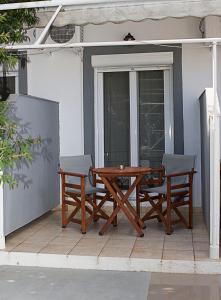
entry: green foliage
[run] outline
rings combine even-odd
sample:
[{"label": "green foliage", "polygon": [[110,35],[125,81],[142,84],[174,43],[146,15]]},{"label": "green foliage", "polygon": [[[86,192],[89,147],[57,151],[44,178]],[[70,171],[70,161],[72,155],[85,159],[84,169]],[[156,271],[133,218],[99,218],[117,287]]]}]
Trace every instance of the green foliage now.
[{"label": "green foliage", "polygon": [[32,138],[31,136],[25,136],[22,134],[23,130],[22,125],[17,122],[12,121],[10,114],[13,109],[13,105],[6,101],[1,101],[0,104],[0,170],[4,170],[3,174],[0,174],[0,183],[8,183],[12,189],[17,182],[12,173],[13,168],[20,162],[24,160],[27,162],[31,162],[32,158],[32,152],[33,146],[41,143],[40,137],[36,138]]},{"label": "green foliage", "polygon": [[[29,38],[27,33],[27,29],[33,26],[37,23],[38,19],[36,15],[36,9],[19,9],[21,10],[16,10],[0,11],[0,45],[8,44],[21,43],[28,40]],[[8,68],[12,68],[16,64],[18,56],[15,52],[11,53],[7,52],[2,48],[0,50],[0,64],[4,62],[4,63]],[[18,1],[12,0],[0,0],[0,4],[18,3],[25,2],[32,2],[30,1],[23,0]]]},{"label": "green foliage", "polygon": [[[21,133],[22,131],[21,125],[17,122],[12,121],[10,114],[12,107],[7,101],[0,101],[0,184],[7,183],[12,189],[17,182],[13,175],[12,169],[20,162],[23,161],[30,162],[32,159],[32,149],[34,145],[41,143],[40,138],[33,138],[30,136],[25,136]],[[18,43],[21,43],[28,40],[27,29],[37,23],[36,9],[24,9],[20,10],[0,11],[0,44],[2,45]],[[17,52],[9,52],[2,48],[0,50],[0,65],[4,65],[4,68],[11,69],[16,65],[19,57]],[[7,0],[0,0],[0,4],[22,2],[27,2],[27,0],[23,1]]]}]

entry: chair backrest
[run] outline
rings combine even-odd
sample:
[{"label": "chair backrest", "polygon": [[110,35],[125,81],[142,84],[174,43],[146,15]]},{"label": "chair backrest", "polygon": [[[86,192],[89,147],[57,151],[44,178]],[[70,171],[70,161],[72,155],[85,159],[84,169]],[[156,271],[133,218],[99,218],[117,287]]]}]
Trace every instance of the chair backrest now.
[{"label": "chair backrest", "polygon": [[[69,156],[61,157],[60,160],[60,169],[64,170],[63,171],[75,173],[80,173],[88,176],[90,167],[93,165],[91,155],[81,155],[79,156]],[[74,184],[80,184],[80,178],[70,176],[66,176],[66,182]],[[90,186],[91,184],[88,177],[86,179],[86,186]]]},{"label": "chair backrest", "polygon": [[148,160],[140,160],[140,166],[143,167],[150,167],[150,161]]},{"label": "chair backrest", "polygon": [[[164,154],[163,156],[162,165],[164,166],[165,170],[165,174],[167,175],[175,173],[190,172],[193,168],[194,170],[195,162],[195,156],[193,155],[188,155],[168,154]],[[188,177],[187,176],[183,176],[181,177],[173,178],[172,181],[177,184],[186,182],[186,181]]]},{"label": "chair backrest", "polygon": [[78,156],[69,156],[61,157],[60,160],[60,168],[65,171],[68,172],[79,173],[83,174],[88,175],[90,167],[92,166],[92,160],[91,155],[82,155]]}]

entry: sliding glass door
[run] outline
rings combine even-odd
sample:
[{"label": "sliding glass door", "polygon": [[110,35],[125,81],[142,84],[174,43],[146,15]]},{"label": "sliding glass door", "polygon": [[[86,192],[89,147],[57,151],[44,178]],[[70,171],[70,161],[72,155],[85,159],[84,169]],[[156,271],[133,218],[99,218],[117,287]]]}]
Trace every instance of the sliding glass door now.
[{"label": "sliding glass door", "polygon": [[173,102],[171,90],[171,69],[159,69],[123,70],[105,70],[97,74],[97,99],[95,103],[95,118],[97,118],[96,139],[95,138],[96,150],[96,162],[97,166],[117,166],[121,164],[125,165],[158,167],[161,163],[163,152],[173,153]]},{"label": "sliding glass door", "polygon": [[104,166],[114,166],[122,164],[126,165],[130,165],[130,106],[129,83],[129,72],[113,72],[109,73],[104,73]]}]

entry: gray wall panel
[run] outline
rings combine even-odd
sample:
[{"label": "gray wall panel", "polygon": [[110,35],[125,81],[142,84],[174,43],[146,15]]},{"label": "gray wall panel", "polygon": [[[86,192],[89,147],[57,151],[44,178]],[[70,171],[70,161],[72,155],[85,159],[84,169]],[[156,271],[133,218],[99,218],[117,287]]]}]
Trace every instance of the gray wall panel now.
[{"label": "gray wall panel", "polygon": [[84,109],[84,144],[85,154],[94,153],[95,150],[94,143],[95,138],[94,135],[94,70],[91,64],[91,56],[94,55],[123,54],[132,53],[136,53],[165,52],[172,51],[174,55],[173,78],[173,89],[174,111],[174,147],[175,153],[179,154],[183,154],[184,148],[183,119],[183,104],[182,81],[182,50],[181,45],[176,45],[168,48],[164,46],[147,45],[149,46],[132,46],[124,47],[126,46],[106,47],[88,47],[84,49],[83,66],[84,75],[83,73]]},{"label": "gray wall panel", "polygon": [[19,185],[14,190],[10,190],[6,184],[4,188],[4,213],[5,217],[4,224],[4,231],[6,235],[30,222],[60,204],[59,177],[57,173],[59,160],[59,104],[55,102],[45,100],[33,97],[20,95],[16,97],[14,102],[15,108],[15,114],[20,123],[24,125],[24,131],[30,134],[34,137],[40,136],[43,141],[42,145],[34,149],[34,158],[32,163],[28,165],[24,163],[19,166],[13,173],[19,178]]},{"label": "gray wall panel", "polygon": [[205,91],[201,96],[199,100],[200,102],[200,110],[201,144],[201,166],[202,198],[202,206],[204,218],[208,229],[210,228],[210,132],[209,121],[208,100]]}]

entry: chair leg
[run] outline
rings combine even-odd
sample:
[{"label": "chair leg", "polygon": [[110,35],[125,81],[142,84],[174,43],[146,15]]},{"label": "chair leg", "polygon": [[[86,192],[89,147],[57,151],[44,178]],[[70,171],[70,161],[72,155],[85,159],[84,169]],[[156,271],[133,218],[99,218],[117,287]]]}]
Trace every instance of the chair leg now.
[{"label": "chair leg", "polygon": [[61,175],[62,189],[62,228],[65,228],[67,224],[66,215],[66,207],[67,209],[65,202],[65,176],[64,174]]},{"label": "chair leg", "polygon": [[189,224],[188,228],[191,229],[193,228],[193,208],[192,195],[190,195],[189,198]]},{"label": "chair leg", "polygon": [[85,205],[87,204],[85,202],[86,198],[85,200],[85,195],[82,195],[81,200],[81,230],[82,234],[86,234],[86,209]]},{"label": "chair leg", "polygon": [[66,223],[65,213],[66,214],[65,210],[62,206],[62,228],[66,228],[67,224]]},{"label": "chair leg", "polygon": [[[117,215],[116,215],[112,223],[114,227],[117,227]],[[117,204],[115,200],[113,203],[113,210],[115,210],[117,206]]]},{"label": "chair leg", "polygon": [[136,190],[136,210],[137,214],[139,217],[140,219],[140,197],[138,187]]},{"label": "chair leg", "polygon": [[167,218],[166,224],[167,222],[166,231],[165,230],[166,234],[171,235],[173,231],[172,227],[171,212],[172,211],[171,208],[171,197],[169,193],[167,193],[167,205],[166,220]]},{"label": "chair leg", "polygon": [[67,224],[66,216],[67,206],[65,203],[65,195],[62,195],[62,228],[66,228]]},{"label": "chair leg", "polygon": [[95,204],[93,208],[93,222],[97,222],[99,218],[97,214],[98,213],[95,208],[96,206],[97,208],[97,204],[96,193],[93,193],[93,203]]},{"label": "chair leg", "polygon": [[[161,214],[162,212],[162,203],[163,197],[160,193],[159,198],[159,203],[158,208]],[[159,217],[157,218],[159,223],[162,223],[162,219]]]}]

